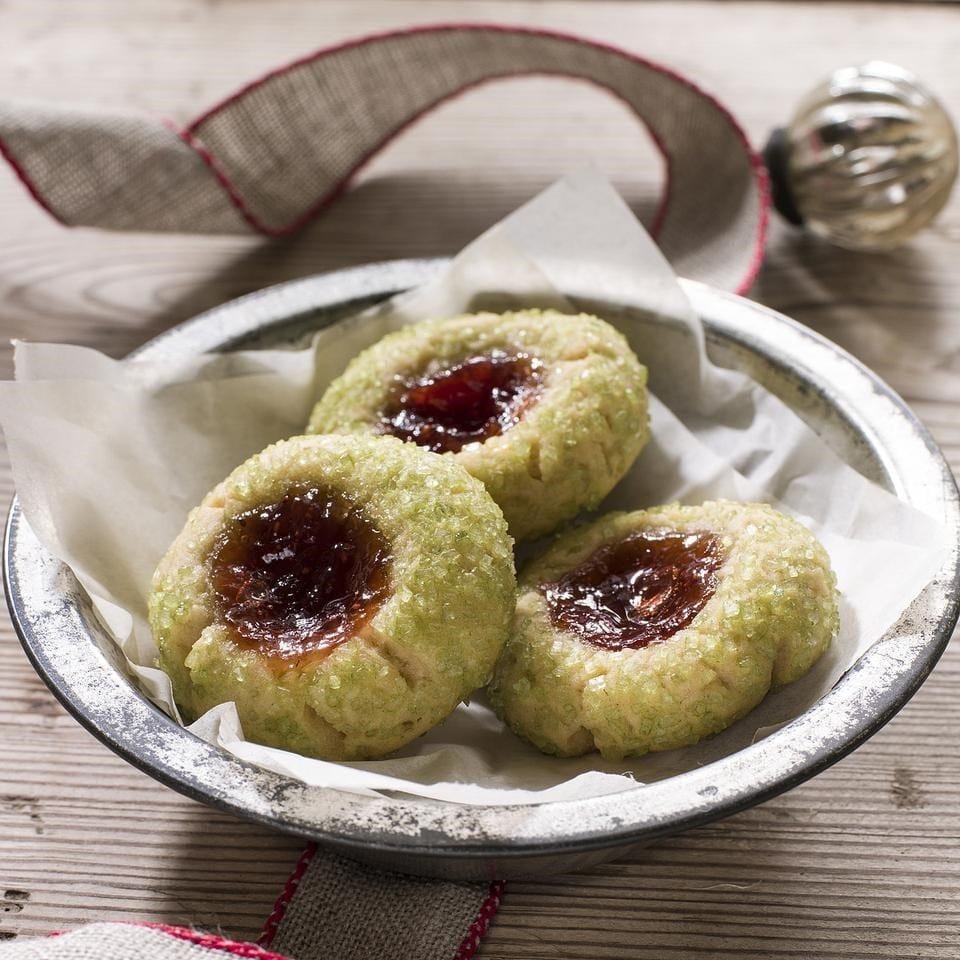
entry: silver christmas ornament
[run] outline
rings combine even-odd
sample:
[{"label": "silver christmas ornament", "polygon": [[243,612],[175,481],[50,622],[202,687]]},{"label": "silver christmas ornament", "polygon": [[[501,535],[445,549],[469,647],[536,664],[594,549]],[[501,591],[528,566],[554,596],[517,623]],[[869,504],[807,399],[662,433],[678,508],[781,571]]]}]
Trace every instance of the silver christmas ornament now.
[{"label": "silver christmas ornament", "polygon": [[900,245],[926,226],[945,205],[958,173],[958,140],[951,120],[939,102],[909,72],[893,64],[878,61],[837,70],[803,99],[788,127],[774,131],[764,153],[771,175],[774,203],[785,218],[842,247],[859,250],[884,250]]}]

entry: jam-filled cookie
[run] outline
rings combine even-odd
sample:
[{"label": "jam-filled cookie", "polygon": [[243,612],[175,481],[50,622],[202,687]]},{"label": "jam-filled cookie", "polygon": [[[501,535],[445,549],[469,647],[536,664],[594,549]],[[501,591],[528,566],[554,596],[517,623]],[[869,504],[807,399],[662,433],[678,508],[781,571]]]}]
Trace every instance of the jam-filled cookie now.
[{"label": "jam-filled cookie", "polygon": [[240,466],[195,509],[155,573],[149,604],[150,621],[160,652],[160,664],[172,680],[177,703],[188,720],[221,702],[235,701],[247,739],[327,759],[373,758],[397,749],[442,720],[464,698],[488,680],[507,633],[515,599],[512,546],[502,514],[480,483],[454,462],[390,437],[299,437],[273,445]]},{"label": "jam-filled cookie", "polygon": [[670,505],[640,512],[608,514],[589,526],[568,532],[523,572],[513,628],[489,689],[496,710],[512,729],[545,752],[570,757],[595,750],[614,760],[689,745],[723,729],[755,707],[771,688],[788,683],[806,673],[831,643],[839,625],[836,582],[825,550],[803,525],[765,505],[716,501],[697,506]]},{"label": "jam-filled cookie", "polygon": [[390,434],[452,458],[481,480],[505,514],[512,536],[521,540],[546,534],[582,509],[595,506],[623,476],[649,438],[645,371],[620,333],[597,317],[532,310],[504,314],[480,313],[447,320],[423,322],[390,334],[355,358],[314,407],[308,433]]}]

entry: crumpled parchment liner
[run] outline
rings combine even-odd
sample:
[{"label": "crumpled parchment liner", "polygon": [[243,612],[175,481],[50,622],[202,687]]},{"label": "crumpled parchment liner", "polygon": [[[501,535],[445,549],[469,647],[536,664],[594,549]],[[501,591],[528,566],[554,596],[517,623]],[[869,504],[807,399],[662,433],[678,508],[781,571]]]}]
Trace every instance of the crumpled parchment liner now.
[{"label": "crumpled parchment liner", "polygon": [[317,334],[310,347],[185,358],[179,362],[114,361],[86,348],[47,344],[16,344],[16,382],[0,383],[1,412],[22,510],[43,544],[72,568],[129,662],[130,672],[150,699],[175,716],[169,681],[153,664],[156,651],[146,620],[146,598],[153,569],[197,501],[237,464],[272,441],[301,431],[316,396],[359,350],[403,323],[476,309],[534,305],[594,311],[619,326],[651,373],[653,439],[602,509],[635,509],[676,499],[693,503],[716,497],[768,501],[798,516],[816,532],[830,553],[842,593],[840,637],[807,677],[769,696],[755,711],[723,733],[696,746],[615,764],[595,756],[566,760],[543,756],[504,729],[478,695],[435,729],[387,760],[331,764],[245,741],[232,703],[211,710],[190,729],[238,756],[314,785],[368,794],[387,790],[451,803],[518,804],[581,798],[616,792],[686,771],[742,748],[800,713],[822,696],[869,645],[883,635],[941,566],[946,547],[938,524],[862,477],[844,463],[783,403],[744,375],[715,367],[706,359],[702,328],[661,254],[611,187],[598,174],[588,170],[559,182],[465,248],[439,280]]}]

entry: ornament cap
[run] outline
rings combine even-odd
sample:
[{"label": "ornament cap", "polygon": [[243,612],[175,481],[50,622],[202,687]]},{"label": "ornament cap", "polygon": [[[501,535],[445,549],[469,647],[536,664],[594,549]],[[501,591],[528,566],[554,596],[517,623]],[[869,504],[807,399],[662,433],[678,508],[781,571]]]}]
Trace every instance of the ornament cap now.
[{"label": "ornament cap", "polygon": [[789,140],[786,127],[777,127],[771,133],[762,151],[762,155],[770,177],[771,196],[774,206],[784,219],[796,226],[802,226],[803,219],[797,207],[795,198],[791,188],[788,174]]}]

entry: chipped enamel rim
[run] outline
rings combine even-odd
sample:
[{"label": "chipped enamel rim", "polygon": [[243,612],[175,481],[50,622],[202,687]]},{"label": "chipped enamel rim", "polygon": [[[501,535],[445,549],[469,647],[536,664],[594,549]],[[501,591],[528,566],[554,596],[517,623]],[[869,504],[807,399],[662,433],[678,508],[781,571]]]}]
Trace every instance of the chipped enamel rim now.
[{"label": "chipped enamel rim", "polygon": [[[516,807],[466,806],[403,798],[376,798],[311,787],[240,760],[186,732],[146,700],[121,672],[85,595],[68,569],[43,551],[14,501],[8,517],[4,548],[4,578],[11,615],[27,655],[52,691],[87,729],[132,764],[180,792],[233,813],[327,843],[347,854],[429,875],[476,875],[484,870],[509,875],[598,860],[621,849],[729,815],[797,785],[843,757],[883,726],[912,696],[939,658],[957,621],[960,592],[960,505],[953,475],[932,438],[900,398],[874,374],[834,344],[784,316],[748,300],[688,280],[681,283],[704,322],[712,356],[745,370],[791,405],[850,463],[944,525],[952,546],[943,567],[894,627],[865,653],[828,694],[797,719],[756,744],[702,768],[630,791],[587,800]],[[435,276],[447,261],[406,260],[353,268],[273,287],[218,307],[150,341],[137,354],[152,358],[292,341],[309,331]]]}]

